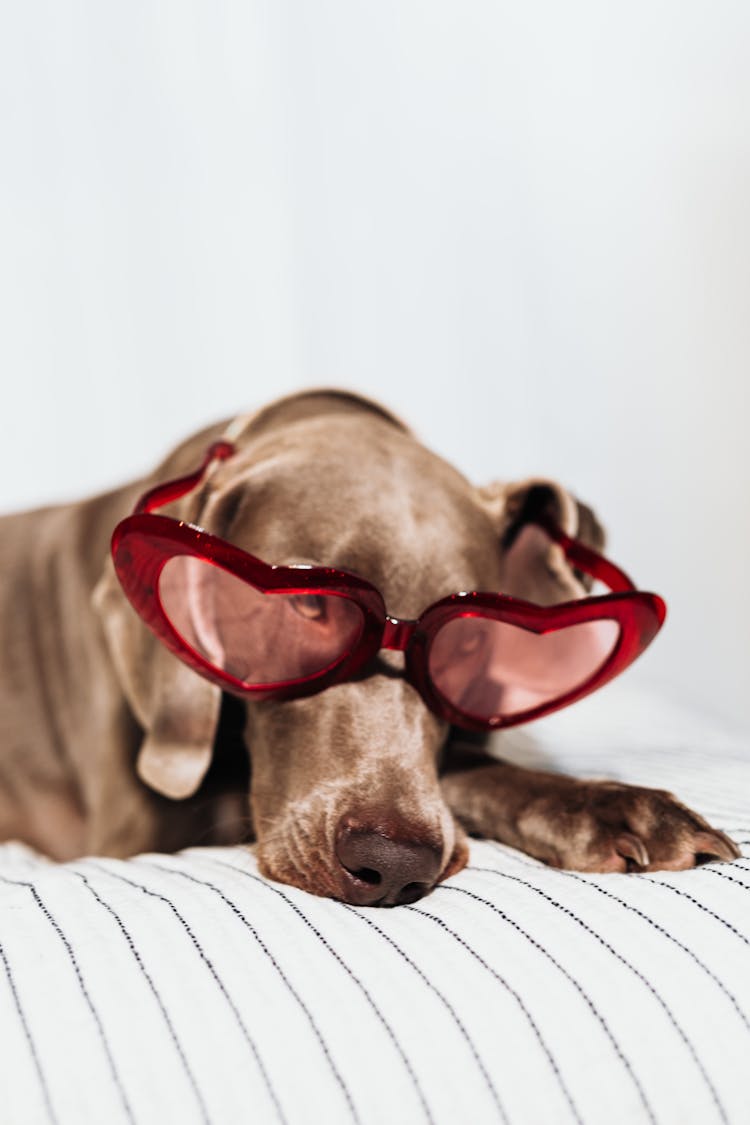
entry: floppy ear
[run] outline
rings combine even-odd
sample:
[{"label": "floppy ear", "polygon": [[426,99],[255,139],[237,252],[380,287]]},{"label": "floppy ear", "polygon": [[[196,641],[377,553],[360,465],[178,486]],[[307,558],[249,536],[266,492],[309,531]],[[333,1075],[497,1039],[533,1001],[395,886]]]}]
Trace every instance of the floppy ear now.
[{"label": "floppy ear", "polygon": [[126,599],[115,573],[112,561],[108,558],[103,574],[93,592],[93,606],[99,617],[111,657],[124,694],[144,733],[137,760],[137,771],[142,780],[154,790],[172,799],[182,799],[192,795],[199,787],[210,765],[221,702],[221,688],[205,680],[183,664],[150,633]]},{"label": "floppy ear", "polygon": [[502,589],[511,595],[542,604],[551,604],[584,596],[593,580],[570,566],[561,547],[551,541],[547,534],[532,521],[541,516],[551,517],[566,533],[598,551],[604,547],[605,533],[593,511],[586,505],[579,502],[558,483],[547,479],[532,478],[518,483],[493,485],[483,490],[484,497],[489,502],[498,522],[502,557]]},{"label": "floppy ear", "polygon": [[[221,689],[200,677],[163,646],[143,623],[127,600],[117,578],[112,561],[109,556],[92,596],[93,608],[98,617],[124,695],[144,734],[136,764],[138,775],[150,787],[163,795],[177,800],[191,796],[199,787],[210,765],[222,698]],[[144,486],[190,471],[197,464],[210,442],[218,437],[226,426],[222,424],[193,436],[176,449]],[[205,486],[199,493],[173,505],[170,512],[180,518],[200,522],[212,490]],[[218,526],[217,533],[222,535],[224,527]]]}]

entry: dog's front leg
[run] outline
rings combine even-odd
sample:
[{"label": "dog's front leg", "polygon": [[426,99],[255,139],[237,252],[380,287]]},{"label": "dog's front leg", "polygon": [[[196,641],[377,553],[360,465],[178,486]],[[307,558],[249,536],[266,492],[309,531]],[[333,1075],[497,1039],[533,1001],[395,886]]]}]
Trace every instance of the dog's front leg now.
[{"label": "dog's front leg", "polygon": [[586,781],[498,762],[450,773],[442,779],[443,794],[454,815],[470,834],[501,841],[556,867],[584,871],[676,870],[689,868],[709,856],[731,861],[741,853],[734,843],[666,791],[639,787],[611,781]]}]

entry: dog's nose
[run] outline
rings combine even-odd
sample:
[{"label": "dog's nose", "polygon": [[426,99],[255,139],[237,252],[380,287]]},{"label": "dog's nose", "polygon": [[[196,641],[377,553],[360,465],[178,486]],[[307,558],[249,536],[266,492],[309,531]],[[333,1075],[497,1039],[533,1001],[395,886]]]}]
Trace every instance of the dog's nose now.
[{"label": "dog's nose", "polygon": [[441,870],[442,856],[440,849],[428,845],[399,840],[370,829],[353,826],[345,820],[339,826],[336,841],[336,855],[345,873],[345,899],[353,904],[390,906],[411,903],[428,893],[434,884]]}]

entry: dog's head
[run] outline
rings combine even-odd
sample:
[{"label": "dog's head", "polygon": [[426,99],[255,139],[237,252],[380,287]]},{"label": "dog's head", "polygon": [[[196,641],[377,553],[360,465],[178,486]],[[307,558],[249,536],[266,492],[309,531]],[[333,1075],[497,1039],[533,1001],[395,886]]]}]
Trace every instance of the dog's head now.
[{"label": "dog's head", "polygon": [[[602,533],[592,514],[555,483],[536,480],[477,489],[446,462],[422,446],[396,418],[366,400],[332,392],[314,392],[282,400],[256,415],[246,426],[233,457],[221,464],[198,493],[182,502],[179,514],[270,563],[329,565],[361,575],[381,590],[390,615],[411,620],[437,599],[458,590],[501,590],[544,605],[581,596],[585,590],[557,547],[530,521],[543,510],[551,513],[564,529],[599,547]],[[260,864],[265,874],[316,893],[358,903],[392,904],[414,900],[466,862],[466,841],[442,798],[438,777],[440,758],[450,731],[402,676],[403,654],[384,651],[357,678],[307,698],[246,704],[245,739],[252,761],[250,805]],[[125,692],[145,732],[138,763],[139,775],[155,789],[177,800],[197,790],[210,763],[221,700],[221,690],[198,676],[158,644],[127,605],[109,568],[95,595]],[[161,479],[202,452],[187,444],[159,473]]]}]

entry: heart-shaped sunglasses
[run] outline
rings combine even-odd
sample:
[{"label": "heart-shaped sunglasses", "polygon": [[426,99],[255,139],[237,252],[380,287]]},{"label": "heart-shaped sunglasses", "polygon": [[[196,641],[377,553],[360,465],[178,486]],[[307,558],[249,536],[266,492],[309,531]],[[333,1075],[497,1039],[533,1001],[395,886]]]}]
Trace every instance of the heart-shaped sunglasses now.
[{"label": "heart-shaped sunglasses", "polygon": [[138,502],[133,514],[117,524],[111,542],[116,573],[130,602],[153,633],[184,663],[227,691],[249,698],[287,700],[310,695],[357,676],[382,648],[404,652],[405,676],[435,713],[452,724],[472,730],[496,729],[526,722],[573,703],[617,676],[642,653],[662,626],[667,609],[660,596],[636,590],[625,573],[545,518],[537,523],[562,550],[572,566],[607,585],[612,593],[544,607],[500,593],[459,592],[430,605],[415,621],[389,617],[380,591],[361,577],[332,567],[270,565],[194,525],[153,513],[153,509],[184,496],[201,482],[212,463],[230,458],[236,448],[226,440],[211,446],[197,471],[149,490]]}]

